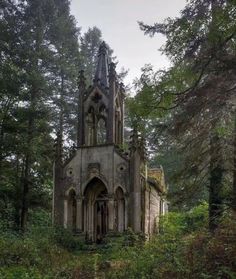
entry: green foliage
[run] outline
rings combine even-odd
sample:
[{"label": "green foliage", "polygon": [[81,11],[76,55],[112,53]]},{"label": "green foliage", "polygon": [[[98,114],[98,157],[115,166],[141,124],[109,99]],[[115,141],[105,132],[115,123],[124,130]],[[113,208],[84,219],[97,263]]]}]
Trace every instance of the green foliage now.
[{"label": "green foliage", "polygon": [[235,258],[236,254],[236,241],[235,236],[236,224],[235,215],[227,211],[223,217],[220,226],[212,235],[206,229],[208,205],[204,203],[188,211],[181,213],[169,213],[161,219],[160,234],[152,236],[149,242],[144,241],[143,235],[135,234],[129,229],[124,235],[110,237],[105,245],[80,246],[78,238],[72,235],[69,231],[50,227],[32,227],[31,231],[23,235],[15,234],[10,231],[0,234],[0,278],[68,278],[94,278],[95,274],[99,278],[110,278],[171,279],[194,278],[192,279],[206,278],[233,279],[236,271]]},{"label": "green foliage", "polygon": [[145,234],[141,233],[134,233],[132,229],[130,228],[128,228],[126,232],[124,234],[124,239],[123,239],[125,247],[126,246],[142,246],[146,239],[146,238]]},{"label": "green foliage", "polygon": [[160,230],[161,234],[166,235],[166,234],[179,236],[180,237],[184,234],[189,233],[200,230],[207,229],[208,219],[208,205],[206,202],[194,207],[190,210],[186,212],[170,212],[166,215],[161,217],[160,224]]},{"label": "green foliage", "polygon": [[140,249],[140,247],[129,247],[121,248],[111,252],[113,263],[113,268],[108,269],[106,274],[108,274],[107,278],[158,278],[162,279],[183,278],[210,278],[229,279],[234,278],[236,267],[234,260],[236,248],[235,233],[235,217],[231,216],[225,216],[221,223],[220,228],[216,231],[215,235],[211,235],[206,229],[207,205],[203,204],[186,213],[168,214],[162,221],[162,234],[158,236],[154,236],[149,242]]},{"label": "green foliage", "polygon": [[3,279],[37,279],[50,278],[48,277],[42,277],[38,271],[33,268],[17,267],[12,267],[10,268],[0,268],[0,277]]},{"label": "green foliage", "polygon": [[67,137],[73,138],[71,130],[75,130],[71,119],[77,118],[74,116],[77,100],[77,82],[76,84],[78,61],[78,30],[75,24],[74,17],[70,15],[69,1],[65,0],[25,1],[7,1],[3,0],[1,4],[0,33],[2,39],[0,45],[1,58],[0,65],[0,132],[0,206],[1,218],[7,220],[5,226],[25,229],[29,210],[37,207],[46,208],[51,207],[52,175],[53,148],[54,143],[52,135],[58,130],[60,115],[63,119],[61,125],[65,127],[64,131]]},{"label": "green foliage", "polygon": [[30,210],[29,213],[29,227],[30,231],[33,227],[50,227],[50,226],[52,223],[51,214],[52,213],[47,210],[42,208],[36,208],[38,209]]},{"label": "green foliage", "polygon": [[[72,235],[64,231],[60,231],[51,227],[34,227],[26,235],[15,234],[10,231],[0,235],[0,270],[1,278],[71,278],[75,264],[75,256],[69,252],[71,249],[75,249],[75,244],[79,242],[72,238]],[[64,239],[65,243],[61,241]],[[78,250],[79,245],[76,246]],[[67,250],[63,247],[69,248]]]},{"label": "green foliage", "polygon": [[54,229],[53,238],[56,244],[70,251],[77,250],[81,249],[83,246],[82,242],[77,238],[74,236],[71,230],[66,229],[59,227],[55,227]]},{"label": "green foliage", "polygon": [[[163,23],[156,23],[150,26],[140,22],[141,30],[150,35],[159,34],[165,35],[167,40],[162,49],[163,53],[168,56],[172,63],[169,69],[161,71],[155,73],[150,65],[146,65],[142,70],[142,74],[138,81],[137,95],[129,100],[131,126],[136,126],[147,140],[149,147],[154,152],[150,152],[151,159],[155,158],[152,163],[158,163],[161,157],[167,166],[168,181],[170,185],[170,192],[169,199],[174,208],[188,209],[197,204],[202,200],[209,198],[212,215],[217,215],[214,205],[217,201],[220,209],[222,204],[228,204],[233,191],[232,182],[235,178],[232,154],[232,149],[236,148],[234,142],[235,132],[232,126],[235,116],[235,89],[234,82],[236,75],[235,68],[231,62],[236,60],[235,44],[236,32],[236,26],[235,22],[236,10],[235,1],[218,0],[214,1],[202,0],[204,1],[190,0],[177,18],[167,18]],[[219,138],[217,145],[211,141],[212,134],[217,134]],[[214,170],[218,162],[217,173],[221,172],[221,176],[214,175]],[[231,192],[225,189],[231,182]],[[228,193],[223,197],[220,192]],[[175,152],[170,157],[171,149]],[[210,223],[213,218],[209,218]]]}]

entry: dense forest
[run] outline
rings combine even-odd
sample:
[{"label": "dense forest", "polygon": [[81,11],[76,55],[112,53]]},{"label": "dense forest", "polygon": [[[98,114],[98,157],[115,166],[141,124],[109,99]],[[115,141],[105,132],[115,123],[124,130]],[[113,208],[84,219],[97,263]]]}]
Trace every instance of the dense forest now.
[{"label": "dense forest", "polygon": [[[92,82],[99,45],[103,40],[101,30],[94,26],[82,34],[79,25],[71,14],[69,0],[1,0],[0,5],[0,191],[0,278],[168,278],[214,278],[231,279],[236,278],[236,80],[236,6],[235,0],[190,0],[177,18],[168,18],[162,22],[149,25],[139,21],[140,32],[152,37],[161,34],[167,38],[161,52],[169,58],[171,67],[156,72],[152,65],[143,65],[141,76],[134,81],[135,96],[126,91],[126,127],[135,129],[145,138],[149,166],[163,165],[168,188],[169,213],[161,218],[159,233],[149,241],[145,241],[145,235],[135,233],[130,230],[115,239],[109,238],[101,245],[85,244],[68,230],[52,226],[51,214],[53,183],[52,169],[55,156],[55,139],[62,135],[63,159],[67,158],[73,151],[77,139],[76,130],[78,111],[78,73],[83,68],[88,85]],[[111,61],[117,61],[110,46],[109,53]],[[118,78],[123,79],[127,72],[123,69]]]}]

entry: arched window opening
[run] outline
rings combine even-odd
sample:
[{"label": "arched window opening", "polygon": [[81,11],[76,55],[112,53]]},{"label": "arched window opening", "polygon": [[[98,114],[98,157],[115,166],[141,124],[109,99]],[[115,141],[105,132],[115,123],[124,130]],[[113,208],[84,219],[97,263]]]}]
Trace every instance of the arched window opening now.
[{"label": "arched window opening", "polygon": [[116,230],[119,232],[123,232],[125,229],[125,200],[123,191],[120,187],[116,190],[115,195],[115,220]]},{"label": "arched window opening", "polygon": [[76,229],[76,214],[77,210],[76,209],[76,193],[74,189],[71,189],[68,196],[68,215],[67,219],[68,221],[68,228],[70,228],[75,231]]},{"label": "arched window opening", "polygon": [[87,140],[87,144],[90,145],[94,145],[95,143],[95,115],[94,108],[92,107],[90,107],[88,111],[87,118],[88,131]]},{"label": "arched window opening", "polygon": [[99,109],[99,114],[104,117],[108,116],[107,115],[106,108],[104,104],[102,104]]},{"label": "arched window opening", "polygon": [[98,121],[97,128],[97,143],[100,144],[104,144],[106,143],[107,131],[106,127],[106,123],[105,119],[101,117]]}]

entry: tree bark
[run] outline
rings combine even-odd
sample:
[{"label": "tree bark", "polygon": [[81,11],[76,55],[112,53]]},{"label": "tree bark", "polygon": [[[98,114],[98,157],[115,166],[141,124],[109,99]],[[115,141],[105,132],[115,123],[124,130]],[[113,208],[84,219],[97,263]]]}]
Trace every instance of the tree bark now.
[{"label": "tree bark", "polygon": [[[20,226],[22,231],[26,231],[25,230],[27,226],[28,213],[29,205],[29,194],[30,176],[31,160],[32,156],[31,151],[31,147],[33,135],[34,122],[34,118],[31,114],[29,117],[28,124],[28,131],[26,152],[24,168],[23,185],[22,201],[21,214],[21,221]],[[32,103],[31,112],[35,113],[34,112],[35,108],[34,103],[34,96],[32,96]],[[34,95],[34,93],[31,94]]]},{"label": "tree bark", "polygon": [[59,132],[61,135],[63,139],[64,125],[64,101],[65,103],[64,94],[64,75],[62,71],[61,72],[61,85],[60,100],[60,104],[59,121]]},{"label": "tree bark", "polygon": [[209,195],[209,228],[211,232],[214,232],[217,227],[218,227],[219,219],[221,217],[223,209],[222,191],[223,185],[223,179],[224,169],[222,159],[222,155],[221,144],[219,136],[215,133],[214,132],[211,136],[210,143],[210,172]]},{"label": "tree bark", "polygon": [[21,193],[21,176],[22,178],[20,163],[19,159],[19,155],[17,152],[16,156],[16,160],[15,177],[15,190],[14,194],[16,198],[15,199],[13,203],[14,207],[14,226],[15,230],[19,230],[20,228],[21,216],[20,211],[21,213],[21,205],[20,201]]},{"label": "tree bark", "polygon": [[232,208],[233,210],[236,214],[236,110],[234,113],[234,133],[233,138],[234,136],[233,143],[233,191]]}]

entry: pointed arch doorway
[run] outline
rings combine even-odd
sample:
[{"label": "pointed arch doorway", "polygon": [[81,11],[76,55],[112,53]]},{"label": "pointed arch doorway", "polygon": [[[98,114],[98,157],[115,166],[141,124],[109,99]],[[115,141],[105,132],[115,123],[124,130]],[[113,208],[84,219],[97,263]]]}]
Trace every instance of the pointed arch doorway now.
[{"label": "pointed arch doorway", "polygon": [[108,194],[107,189],[104,183],[100,179],[96,177],[91,180],[87,185],[84,192],[84,226],[86,237],[88,241],[93,241],[99,243],[101,242],[107,233],[108,229]]}]

